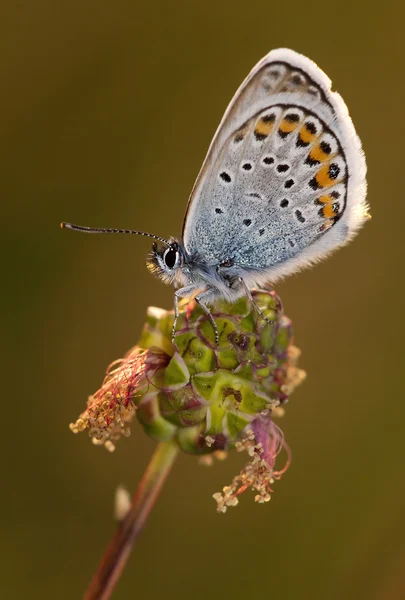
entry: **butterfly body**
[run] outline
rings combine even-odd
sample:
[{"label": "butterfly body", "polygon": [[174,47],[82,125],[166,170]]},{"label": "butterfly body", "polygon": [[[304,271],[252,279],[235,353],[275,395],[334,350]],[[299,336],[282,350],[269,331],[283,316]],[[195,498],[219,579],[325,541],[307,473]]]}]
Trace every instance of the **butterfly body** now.
[{"label": "butterfly body", "polygon": [[194,296],[211,320],[217,335],[216,326],[207,305],[219,297],[232,301],[246,293],[253,302],[250,292],[252,288],[272,284],[280,278],[315,263],[349,241],[367,219],[366,188],[366,163],[360,142],[341,96],[332,90],[329,78],[309,59],[291,50],[279,49],[271,52],[256,65],[237,91],[230,103],[214,137],[189,199],[181,239],[160,240],[164,247],[155,244],[148,262],[149,269],[167,282],[175,285],[175,313],[178,317],[178,298]]},{"label": "butterfly body", "polygon": [[169,248],[159,249],[155,246],[148,260],[148,267],[151,272],[162,279],[167,283],[172,284],[178,289],[186,287],[198,291],[210,292],[212,299],[218,296],[230,301],[235,300],[243,294],[243,288],[240,284],[240,267],[234,264],[233,258],[215,260],[210,262],[197,254],[189,254],[182,243],[176,240],[172,240],[169,247],[174,249],[178,256],[176,266],[172,267],[168,266],[165,261],[165,254]]}]

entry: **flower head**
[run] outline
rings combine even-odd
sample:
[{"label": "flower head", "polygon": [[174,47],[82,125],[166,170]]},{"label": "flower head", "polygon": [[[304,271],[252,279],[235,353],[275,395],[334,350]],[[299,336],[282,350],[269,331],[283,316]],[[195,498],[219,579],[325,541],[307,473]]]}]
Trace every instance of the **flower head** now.
[{"label": "flower head", "polygon": [[[234,303],[219,302],[213,315],[219,331],[219,344],[215,344],[213,327],[207,317],[195,303],[191,303],[179,320],[179,325],[173,344],[171,337],[173,313],[152,307],[148,309],[147,318],[139,343],[122,359],[112,364],[100,389],[89,398],[87,408],[70,428],[75,432],[87,429],[92,441],[113,450],[119,437],[129,435],[131,421],[135,415],[148,435],[157,440],[175,439],[180,448],[187,453],[206,455],[232,449],[248,451],[250,461],[230,485],[214,496],[221,513],[229,506],[236,505],[240,494],[250,486],[257,492],[255,498],[259,502],[265,502],[270,498],[271,484],[288,468],[289,454],[282,432],[272,419],[306,374],[295,366],[300,352],[292,343],[292,329],[290,320],[284,316],[280,300],[274,292],[255,291],[253,295],[256,303],[272,324],[264,320],[244,297]],[[275,467],[276,458],[283,448],[287,449],[288,464],[280,470]]]}]

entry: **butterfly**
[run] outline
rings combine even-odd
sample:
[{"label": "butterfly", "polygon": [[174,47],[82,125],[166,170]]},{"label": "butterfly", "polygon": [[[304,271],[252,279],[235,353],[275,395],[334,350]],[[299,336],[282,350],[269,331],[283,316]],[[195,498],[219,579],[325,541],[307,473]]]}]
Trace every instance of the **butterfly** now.
[{"label": "butterfly", "polygon": [[251,289],[272,284],[281,278],[319,261],[352,239],[369,216],[366,198],[366,164],[363,150],[344,101],[338,93],[331,90],[331,81],[321,69],[308,58],[289,49],[272,50],[253,69],[235,93],[217,129],[189,199],[180,239],[167,239],[147,233],[131,230],[84,227],[62,222],[62,227],[92,233],[126,233],[149,236],[155,239],[148,263],[149,270],[166,282],[175,285],[173,337],[176,330],[180,299],[193,297],[211,321],[218,344],[218,330],[208,305],[220,298],[231,302],[246,294],[256,310],[262,315],[251,294]]}]

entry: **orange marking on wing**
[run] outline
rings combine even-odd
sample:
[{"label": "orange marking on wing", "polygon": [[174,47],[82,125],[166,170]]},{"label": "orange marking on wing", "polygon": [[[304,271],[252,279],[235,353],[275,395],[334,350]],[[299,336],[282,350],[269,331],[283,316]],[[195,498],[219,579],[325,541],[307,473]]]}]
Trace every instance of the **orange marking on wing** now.
[{"label": "orange marking on wing", "polygon": [[323,207],[322,211],[325,218],[332,218],[336,217],[338,213],[334,210],[333,205],[328,203]]},{"label": "orange marking on wing", "polygon": [[316,176],[316,180],[319,186],[325,188],[325,187],[329,187],[338,183],[343,180],[341,179],[339,180],[331,178],[329,175],[329,171],[330,165],[329,163],[320,168]]},{"label": "orange marking on wing", "polygon": [[289,133],[293,131],[297,128],[298,124],[297,122],[291,122],[285,119],[280,123],[279,128],[282,132]]},{"label": "orange marking on wing", "polygon": [[257,123],[255,129],[255,134],[256,134],[260,136],[268,136],[272,130],[274,126],[274,122],[267,121],[263,121],[261,118]]},{"label": "orange marking on wing", "polygon": [[329,195],[323,195],[318,199],[319,201],[320,202],[324,204],[329,204],[329,203],[333,204],[334,199]]},{"label": "orange marking on wing", "polygon": [[309,143],[313,141],[316,135],[316,134],[310,132],[305,125],[303,126],[302,126],[299,132],[299,135],[303,143]]},{"label": "orange marking on wing", "polygon": [[[312,148],[310,152],[310,159],[322,162],[328,159],[332,158],[332,156],[331,155],[324,152],[321,147],[320,144],[318,144]],[[335,156],[336,154],[332,155]]]}]

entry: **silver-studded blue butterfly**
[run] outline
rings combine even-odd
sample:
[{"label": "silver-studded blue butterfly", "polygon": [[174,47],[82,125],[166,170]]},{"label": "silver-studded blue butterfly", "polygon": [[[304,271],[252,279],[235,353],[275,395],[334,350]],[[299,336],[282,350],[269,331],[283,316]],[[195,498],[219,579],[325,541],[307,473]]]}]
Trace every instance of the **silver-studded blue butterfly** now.
[{"label": "silver-studded blue butterfly", "polygon": [[257,310],[250,291],[253,287],[262,287],[316,262],[352,239],[367,218],[365,156],[344,101],[338,93],[331,91],[331,81],[311,60],[289,49],[278,49],[272,51],[256,65],[237,91],[226,111],[214,137],[189,199],[181,238],[168,240],[152,234],[130,230],[89,228],[62,222],[63,227],[93,233],[129,233],[149,236],[156,240],[148,264],[149,269],[166,282],[175,285],[175,311],[174,334],[179,313],[178,299],[193,297],[210,318],[218,341],[218,331],[208,305],[220,297],[231,302],[246,294]]}]

